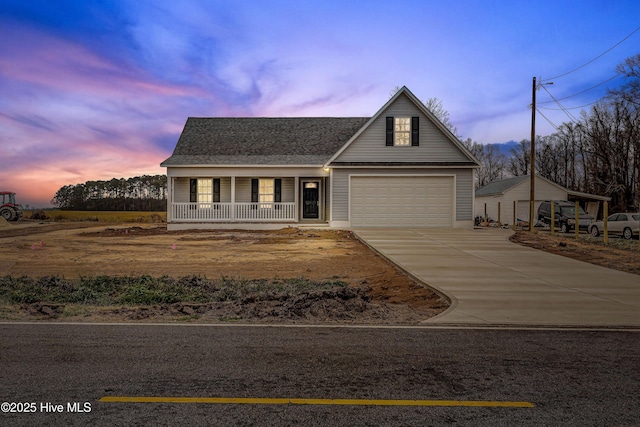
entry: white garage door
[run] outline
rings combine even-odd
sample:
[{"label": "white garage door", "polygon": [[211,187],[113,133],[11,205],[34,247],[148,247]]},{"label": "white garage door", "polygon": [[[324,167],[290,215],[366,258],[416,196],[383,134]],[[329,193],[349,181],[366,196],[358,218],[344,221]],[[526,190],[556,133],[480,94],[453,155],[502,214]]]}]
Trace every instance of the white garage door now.
[{"label": "white garage door", "polygon": [[374,227],[378,226],[391,227],[453,227],[453,177],[429,177],[359,176],[352,176],[350,182],[350,221],[352,227]]}]

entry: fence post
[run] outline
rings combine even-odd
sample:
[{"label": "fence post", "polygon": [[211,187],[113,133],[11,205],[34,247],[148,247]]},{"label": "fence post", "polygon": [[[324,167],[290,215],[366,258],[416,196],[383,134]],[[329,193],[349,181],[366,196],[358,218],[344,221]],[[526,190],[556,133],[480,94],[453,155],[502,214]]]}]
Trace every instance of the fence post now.
[{"label": "fence post", "polygon": [[575,237],[577,241],[579,237],[579,203],[577,200],[575,203]]},{"label": "fence post", "polygon": [[516,228],[516,222],[517,218],[516,217],[517,201],[515,199],[513,202],[513,229],[515,232]]},{"label": "fence post", "polygon": [[484,203],[484,222],[486,225],[487,221],[487,205],[488,204]]},{"label": "fence post", "polygon": [[551,217],[550,222],[551,236],[554,236],[555,234],[555,205],[553,201],[551,201],[550,206]]},{"label": "fence post", "polygon": [[498,202],[498,226],[500,229],[501,225],[501,202]]},{"label": "fence post", "polygon": [[603,240],[606,244],[608,241],[608,201],[604,200],[604,207],[603,212],[604,216],[603,221],[604,228],[603,233]]}]

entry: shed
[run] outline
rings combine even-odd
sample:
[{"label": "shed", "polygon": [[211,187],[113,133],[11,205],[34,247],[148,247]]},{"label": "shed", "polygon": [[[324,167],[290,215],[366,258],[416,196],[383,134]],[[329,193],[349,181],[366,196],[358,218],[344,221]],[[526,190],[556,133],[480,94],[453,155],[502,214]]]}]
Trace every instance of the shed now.
[{"label": "shed", "polygon": [[[514,206],[515,205],[517,221],[529,222],[530,175],[525,175],[492,182],[480,188],[475,191],[475,216],[484,217],[486,211],[487,217],[505,224],[513,224]],[[579,192],[567,189],[543,177],[536,175],[535,186],[535,197],[534,212],[536,212],[541,202],[547,200],[555,200],[578,201],[585,211],[594,217],[598,218],[601,202],[611,200],[607,197]]]}]

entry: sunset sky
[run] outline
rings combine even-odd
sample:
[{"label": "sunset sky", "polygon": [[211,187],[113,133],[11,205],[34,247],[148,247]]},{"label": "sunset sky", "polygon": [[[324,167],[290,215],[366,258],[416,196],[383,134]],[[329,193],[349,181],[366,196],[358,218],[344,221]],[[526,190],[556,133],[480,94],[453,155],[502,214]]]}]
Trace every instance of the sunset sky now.
[{"label": "sunset sky", "polygon": [[[615,66],[640,50],[640,10],[638,0],[471,1],[310,1],[298,0],[248,1],[133,0],[127,1],[1,0],[0,9],[0,190],[15,190],[21,203],[45,208],[59,187],[93,180],[166,173],[158,164],[170,155],[188,116],[372,116],[388,99],[394,87],[406,85],[419,99],[439,98],[461,136],[485,144],[530,138],[531,77],[554,78],[548,89],[557,100],[599,85],[594,89],[560,101],[567,109],[590,104],[625,81],[615,77]],[[556,126],[570,119],[562,110],[541,110]],[[544,135],[554,132],[551,124],[538,115],[537,134]],[[539,107],[557,108],[545,90],[538,91]],[[589,62],[631,34],[624,42],[593,62],[566,76],[555,78]],[[570,111],[578,117],[580,108]]]}]

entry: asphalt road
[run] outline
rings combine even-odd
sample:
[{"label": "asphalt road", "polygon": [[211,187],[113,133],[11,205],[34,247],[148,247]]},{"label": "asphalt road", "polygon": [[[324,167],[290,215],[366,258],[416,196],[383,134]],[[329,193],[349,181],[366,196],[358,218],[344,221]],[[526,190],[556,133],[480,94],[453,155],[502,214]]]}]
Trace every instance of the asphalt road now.
[{"label": "asphalt road", "polygon": [[[30,413],[0,413],[0,425],[247,425],[310,426],[316,425],[523,426],[625,426],[640,425],[640,331],[510,330],[398,328],[341,328],[213,326],[0,324],[0,402],[14,403],[9,410],[34,410]],[[495,407],[257,404],[173,403],[126,403],[98,401],[105,397],[236,397],[330,399],[380,399],[529,402],[536,406],[531,408]]]}]

